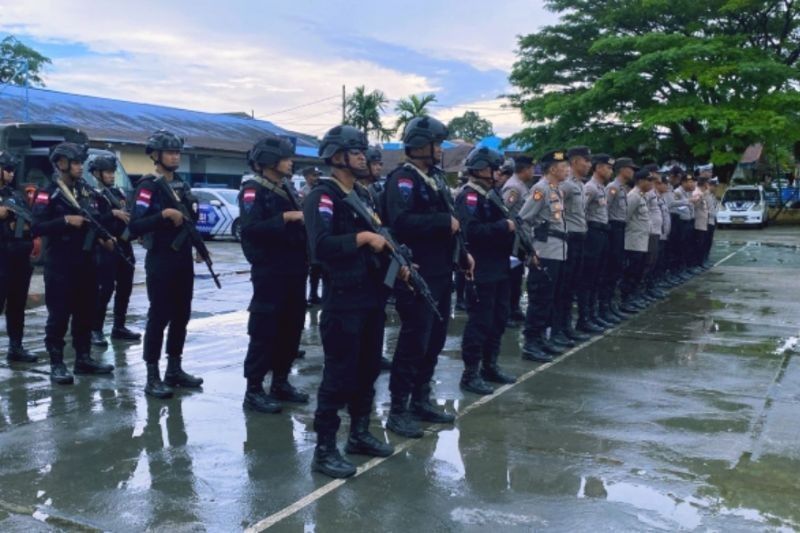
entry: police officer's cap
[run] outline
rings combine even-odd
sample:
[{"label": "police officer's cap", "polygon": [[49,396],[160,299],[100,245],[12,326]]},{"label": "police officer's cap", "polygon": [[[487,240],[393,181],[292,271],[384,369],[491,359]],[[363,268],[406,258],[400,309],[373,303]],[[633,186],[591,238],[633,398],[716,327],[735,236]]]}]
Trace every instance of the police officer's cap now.
[{"label": "police officer's cap", "polygon": [[686,173],[682,173],[681,176],[680,182],[682,183],[687,181],[694,180],[694,176],[690,174]]},{"label": "police officer's cap", "polygon": [[586,146],[576,146],[570,147],[567,151],[567,159],[570,160],[574,157],[582,157],[590,160],[592,156],[590,148]]},{"label": "police officer's cap", "polygon": [[684,169],[677,165],[675,165],[671,167],[670,171],[669,171],[671,175],[680,176],[684,174]]},{"label": "police officer's cap", "polygon": [[93,172],[98,171],[98,172],[109,171],[115,172],[117,169],[117,159],[112,155],[103,155],[92,158],[89,162],[88,167],[89,172]]},{"label": "police officer's cap", "polygon": [[508,158],[503,161],[502,165],[499,170],[505,175],[509,176],[513,175],[516,169],[515,163],[513,159]]},{"label": "police officer's cap", "polygon": [[295,155],[295,151],[294,144],[286,137],[269,133],[256,142],[252,148],[248,151],[247,157],[249,165],[255,170],[254,164],[270,167],[276,165],[280,160],[291,158]]},{"label": "police officer's cap", "polygon": [[557,149],[543,154],[539,161],[543,165],[550,165],[555,163],[567,161],[566,154],[565,150],[561,149]]},{"label": "police officer's cap", "polygon": [[306,177],[310,175],[314,175],[321,176],[322,174],[321,170],[318,167],[314,166],[303,168],[302,175]]},{"label": "police officer's cap", "polygon": [[650,163],[641,167],[643,171],[644,169],[648,172],[658,172],[659,170],[659,165],[655,163]]},{"label": "police officer's cap", "polygon": [[327,160],[334,156],[339,151],[354,149],[364,151],[368,148],[368,142],[365,134],[360,130],[352,126],[346,125],[341,125],[333,128],[325,134],[320,144],[318,153],[322,159]]},{"label": "police officer's cap", "polygon": [[709,183],[709,178],[705,176],[699,176],[697,179],[697,184],[699,185],[703,185]]},{"label": "police officer's cap", "polygon": [[448,137],[449,133],[447,127],[441,122],[434,117],[417,117],[408,122],[404,129],[402,140],[406,148],[417,148],[426,146],[433,143],[441,143]]},{"label": "police officer's cap", "polygon": [[624,168],[630,168],[636,171],[640,169],[634,162],[631,158],[624,157],[616,159],[614,166],[614,170],[618,171]]},{"label": "police officer's cap", "polygon": [[145,150],[147,154],[150,154],[157,151],[175,151],[179,152],[183,150],[184,144],[184,139],[165,129],[159,129],[151,134],[146,141],[146,146]]},{"label": "police officer's cap", "polygon": [[9,152],[5,151],[0,151],[0,168],[7,170],[11,169],[15,169],[19,163],[18,158]]},{"label": "police officer's cap", "polygon": [[638,170],[637,170],[634,175],[634,182],[638,182],[642,180],[646,180],[651,179],[651,175],[649,171],[643,168]]},{"label": "police officer's cap", "polygon": [[533,158],[529,156],[525,155],[521,155],[514,158],[514,162],[516,170],[521,170],[530,166],[534,164]]},{"label": "police officer's cap", "polygon": [[719,180],[716,176],[708,180],[709,185],[717,185],[719,184]]},{"label": "police officer's cap", "polygon": [[370,146],[367,150],[365,155],[368,163],[382,162],[382,152],[380,148],[375,146]]},{"label": "police officer's cap", "polygon": [[83,145],[67,142],[62,142],[51,148],[49,158],[52,164],[55,165],[59,159],[64,158],[71,162],[75,161],[83,163],[87,157],[87,148]]},{"label": "police officer's cap", "polygon": [[661,176],[660,181],[665,184],[669,184],[670,180],[668,175],[664,174],[662,175]]},{"label": "police officer's cap", "polygon": [[615,163],[615,159],[610,155],[602,153],[598,154],[594,154],[592,157],[592,165],[604,164],[612,166],[612,168]]},{"label": "police officer's cap", "polygon": [[465,161],[465,168],[470,171],[479,171],[488,168],[495,170],[499,169],[503,163],[503,156],[497,151],[487,147],[476,147],[469,153]]}]

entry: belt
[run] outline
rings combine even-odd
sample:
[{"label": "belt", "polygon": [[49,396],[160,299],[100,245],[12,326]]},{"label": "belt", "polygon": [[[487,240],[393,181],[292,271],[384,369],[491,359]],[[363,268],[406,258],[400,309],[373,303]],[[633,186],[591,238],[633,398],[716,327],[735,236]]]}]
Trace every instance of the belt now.
[{"label": "belt", "polygon": [[568,234],[568,239],[571,240],[581,240],[581,241],[586,239],[586,232],[579,232],[569,231]]},{"label": "belt", "polygon": [[559,231],[561,230],[552,229],[548,229],[547,232],[548,236],[552,236],[563,240],[567,240],[568,235],[567,232]]},{"label": "belt", "polygon": [[608,223],[604,223],[592,221],[587,221],[588,228],[602,231],[606,232],[610,230],[610,227]]}]

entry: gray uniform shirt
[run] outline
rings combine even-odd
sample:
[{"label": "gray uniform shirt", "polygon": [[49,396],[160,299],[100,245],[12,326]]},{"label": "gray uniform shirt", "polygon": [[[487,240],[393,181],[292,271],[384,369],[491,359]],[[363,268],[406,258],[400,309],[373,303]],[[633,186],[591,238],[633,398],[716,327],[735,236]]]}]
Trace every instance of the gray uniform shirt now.
[{"label": "gray uniform shirt", "polygon": [[661,240],[664,241],[668,239],[671,231],[671,224],[672,222],[668,207],[667,200],[667,191],[663,195],[659,195],[658,200],[659,206],[661,210],[662,216],[662,227]]},{"label": "gray uniform shirt", "polygon": [[680,219],[686,221],[694,219],[694,205],[690,200],[691,193],[687,191],[682,187],[679,187],[673,191],[673,200],[669,207],[671,213],[679,215]]},{"label": "gray uniform shirt", "polygon": [[648,252],[650,228],[650,212],[644,195],[637,186],[627,194],[627,215],[625,231],[624,247],[626,251]]},{"label": "gray uniform shirt", "polygon": [[505,205],[512,213],[518,213],[528,196],[530,191],[530,186],[520,179],[519,179],[515,173],[503,186],[501,190],[502,197]]},{"label": "gray uniform shirt", "polygon": [[563,197],[565,211],[564,216],[566,222],[567,232],[585,233],[587,229],[585,209],[585,204],[584,183],[578,178],[573,176],[560,183],[559,187]]},{"label": "gray uniform shirt", "polygon": [[[566,224],[564,220],[564,213],[563,202],[560,190],[557,185],[550,185],[546,179],[542,178],[532,189],[521,209],[519,215],[526,225],[525,231],[531,231],[545,223],[549,223],[549,229],[566,232]],[[534,248],[539,258],[562,261],[566,261],[567,245],[565,240],[549,234],[544,242],[533,237]]]},{"label": "gray uniform shirt", "polygon": [[695,230],[703,231],[707,231],[709,216],[709,212],[706,193],[698,188],[693,193],[693,199],[695,199],[694,208],[694,226]]},{"label": "gray uniform shirt", "polygon": [[595,222],[604,224],[608,224],[609,219],[606,192],[605,186],[599,181],[592,177],[586,184],[584,188],[586,217],[587,222]]},{"label": "gray uniform shirt", "polygon": [[719,207],[719,202],[713,192],[709,189],[706,194],[709,212],[708,225],[716,225],[717,214]]},{"label": "gray uniform shirt", "polygon": [[645,194],[645,198],[650,214],[650,234],[661,236],[663,221],[661,208],[659,204],[659,197],[657,192],[655,189],[651,189],[648,193]]},{"label": "gray uniform shirt", "polygon": [[616,221],[625,222],[627,218],[627,188],[618,178],[607,185],[605,190],[608,202],[608,216],[611,221]]}]

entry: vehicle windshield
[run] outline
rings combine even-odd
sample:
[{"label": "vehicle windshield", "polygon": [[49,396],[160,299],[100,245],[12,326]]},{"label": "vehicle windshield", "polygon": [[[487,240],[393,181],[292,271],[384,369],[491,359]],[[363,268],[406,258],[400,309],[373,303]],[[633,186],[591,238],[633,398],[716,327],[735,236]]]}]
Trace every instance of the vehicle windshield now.
[{"label": "vehicle windshield", "polygon": [[726,191],[722,202],[759,202],[760,199],[758,190],[752,189],[734,189]]},{"label": "vehicle windshield", "polygon": [[226,203],[236,205],[238,201],[238,191],[234,190],[229,190],[231,189],[226,190],[222,190],[214,191],[220,196],[221,196]]},{"label": "vehicle windshield", "polygon": [[[126,191],[132,190],[132,185],[130,180],[122,166],[118,165],[115,174],[114,186],[119,187]],[[88,165],[84,165],[84,179],[91,186],[96,188],[98,186],[96,178],[92,174],[88,172]]]}]

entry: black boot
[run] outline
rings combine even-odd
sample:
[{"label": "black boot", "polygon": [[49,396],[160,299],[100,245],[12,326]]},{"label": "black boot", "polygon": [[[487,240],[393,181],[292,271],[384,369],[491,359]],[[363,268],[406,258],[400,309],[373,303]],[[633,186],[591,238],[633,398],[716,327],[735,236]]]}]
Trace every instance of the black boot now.
[{"label": "black boot", "polygon": [[393,397],[391,401],[391,406],[386,428],[395,433],[401,436],[409,438],[421,438],[424,434],[423,430],[411,415],[407,407],[407,398],[397,398]]},{"label": "black boot", "polygon": [[430,399],[430,386],[427,384],[420,387],[412,394],[411,405],[411,412],[413,417],[423,421],[440,424],[449,424],[455,422],[455,416],[445,412],[433,404]]},{"label": "black boot", "polygon": [[289,383],[287,377],[279,378],[273,375],[272,382],[270,389],[270,395],[274,398],[281,401],[286,402],[304,404],[308,403],[309,399],[309,395],[297,389]]},{"label": "black boot", "polygon": [[78,375],[84,374],[89,375],[99,375],[112,373],[114,369],[113,365],[102,363],[93,359],[88,352],[84,353],[77,353],[74,365],[73,372]]},{"label": "black boot", "polygon": [[70,385],[74,383],[74,377],[69,372],[63,361],[63,349],[48,348],[48,352],[50,357],[51,370],[50,377],[51,382],[61,385]]},{"label": "black boot", "polygon": [[35,363],[38,358],[26,350],[23,346],[20,340],[9,340],[7,357],[8,362],[12,362]]},{"label": "black boot", "polygon": [[577,331],[574,327],[572,323],[572,319],[568,319],[567,323],[563,330],[563,334],[569,339],[577,343],[581,343],[588,340],[592,337]]},{"label": "black boot", "polygon": [[604,332],[604,328],[601,327],[588,318],[581,317],[577,324],[577,329],[582,332],[592,335],[598,334]]},{"label": "black boot", "polygon": [[516,378],[504,372],[497,363],[497,361],[499,354],[494,354],[493,356],[483,361],[481,368],[480,375],[483,379],[485,381],[502,384],[511,384],[516,382]]},{"label": "black boot", "polygon": [[542,346],[541,338],[537,335],[526,339],[522,349],[522,358],[530,361],[547,363],[553,361],[553,357],[549,354],[545,353]]},{"label": "black boot", "polygon": [[557,347],[562,348],[569,349],[574,347],[578,344],[572,340],[567,337],[563,331],[559,331],[551,334],[550,338],[550,342]]},{"label": "black boot", "polygon": [[116,325],[112,329],[111,334],[111,338],[115,340],[132,341],[139,341],[141,338],[141,334],[133,331],[123,325],[120,326]]},{"label": "black boot", "polygon": [[173,397],[173,390],[161,380],[158,363],[147,363],[147,380],[144,392],[148,395],[160,399],[167,399]]},{"label": "black boot", "polygon": [[333,478],[345,478],[353,476],[356,472],[356,467],[351,463],[342,457],[336,445],[336,437],[335,433],[322,435],[318,433],[317,439],[318,439],[311,467],[313,471],[319,472]]},{"label": "black boot", "polygon": [[490,395],[495,391],[480,375],[477,367],[467,367],[463,373],[460,382],[460,388],[465,391],[480,395]]},{"label": "black boot", "polygon": [[394,447],[378,439],[369,432],[369,417],[365,416],[351,419],[350,435],[344,451],[349,454],[365,455],[375,457],[388,457],[394,453]]},{"label": "black boot", "polygon": [[189,374],[184,371],[181,366],[181,356],[168,356],[168,363],[164,378],[164,383],[171,387],[196,388],[200,388],[203,383],[203,379]]},{"label": "black boot", "polygon": [[380,363],[380,367],[381,371],[390,371],[392,367],[392,361],[387,358],[383,356],[382,355]]},{"label": "black boot", "polygon": [[95,346],[102,347],[108,347],[108,342],[102,330],[93,330],[91,333],[91,344]]},{"label": "black boot", "polygon": [[281,404],[274,398],[266,393],[260,385],[254,387],[248,386],[243,403],[243,407],[249,410],[270,414],[280,413],[282,409]]},{"label": "black boot", "polygon": [[597,313],[593,318],[598,318],[609,324],[615,326],[621,323],[622,319],[612,312],[609,304],[601,304]]},{"label": "black boot", "polygon": [[559,346],[549,340],[543,333],[540,339],[541,348],[544,352],[555,356],[563,354],[566,351],[564,347]]}]

